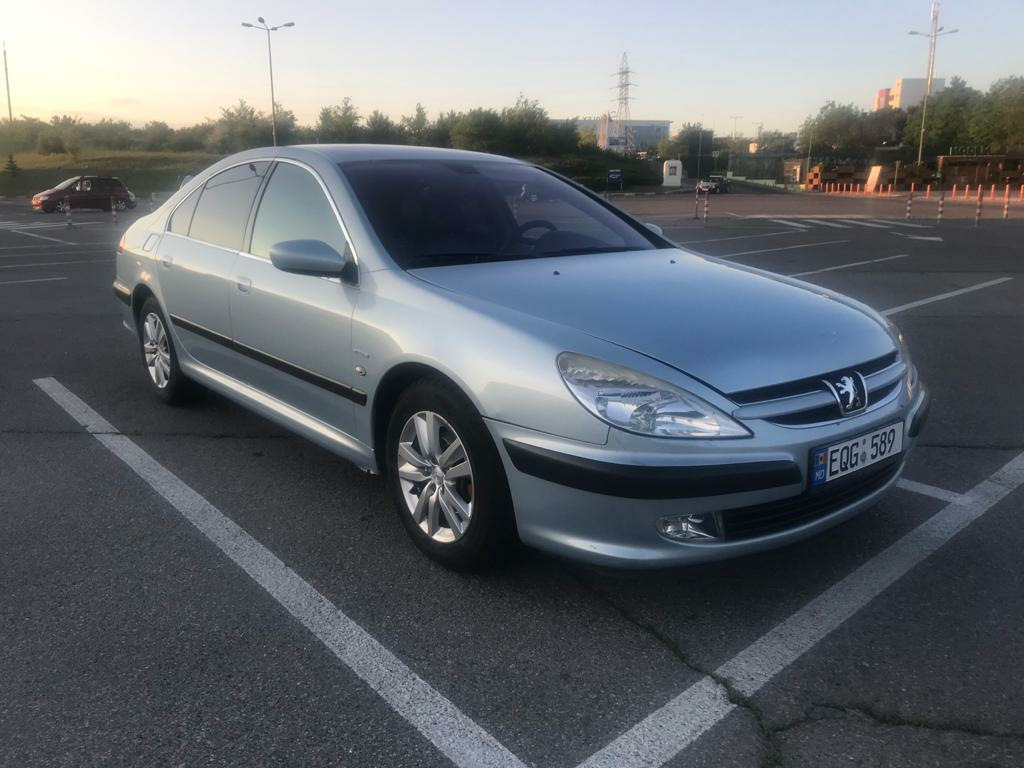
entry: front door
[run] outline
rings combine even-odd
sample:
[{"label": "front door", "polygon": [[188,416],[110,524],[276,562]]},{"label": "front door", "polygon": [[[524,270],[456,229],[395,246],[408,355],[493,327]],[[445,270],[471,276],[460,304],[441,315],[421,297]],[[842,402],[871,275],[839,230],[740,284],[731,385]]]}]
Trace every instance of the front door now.
[{"label": "front door", "polygon": [[242,253],[235,265],[234,285],[230,293],[230,307],[235,344],[246,383],[344,432],[351,432],[354,408],[365,404],[365,393],[358,389],[351,350],[351,320],[359,287],[353,282],[282,272],[270,262],[270,248],[278,242],[303,239],[324,241],[341,254],[352,253],[326,189],[312,170],[296,163],[280,161],[274,166],[257,209],[247,252]]}]

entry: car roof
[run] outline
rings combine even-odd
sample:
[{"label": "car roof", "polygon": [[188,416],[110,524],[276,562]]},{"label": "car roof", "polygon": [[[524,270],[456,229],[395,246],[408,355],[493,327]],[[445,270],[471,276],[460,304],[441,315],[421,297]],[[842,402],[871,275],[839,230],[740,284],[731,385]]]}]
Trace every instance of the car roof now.
[{"label": "car roof", "polygon": [[399,145],[349,144],[310,144],[306,145],[294,145],[274,148],[270,147],[248,150],[237,155],[237,159],[243,160],[250,156],[277,157],[300,159],[305,155],[315,155],[333,163],[403,159],[493,161],[522,164],[521,161],[501,156],[465,150]]}]

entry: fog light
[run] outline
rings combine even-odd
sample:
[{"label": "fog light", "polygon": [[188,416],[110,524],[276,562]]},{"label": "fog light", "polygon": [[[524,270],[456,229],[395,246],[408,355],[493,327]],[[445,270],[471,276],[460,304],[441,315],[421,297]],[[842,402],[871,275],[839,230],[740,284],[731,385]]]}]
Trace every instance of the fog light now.
[{"label": "fog light", "polygon": [[671,538],[681,540],[704,540],[717,538],[716,526],[714,516],[710,514],[692,514],[659,518],[657,522],[657,527],[660,533]]}]

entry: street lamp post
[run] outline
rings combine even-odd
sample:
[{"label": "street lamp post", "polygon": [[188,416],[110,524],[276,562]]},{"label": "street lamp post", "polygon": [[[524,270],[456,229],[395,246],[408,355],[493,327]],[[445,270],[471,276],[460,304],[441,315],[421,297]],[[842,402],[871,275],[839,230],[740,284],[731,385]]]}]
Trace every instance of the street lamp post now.
[{"label": "street lamp post", "polygon": [[266,32],[267,36],[268,53],[272,114],[272,135],[273,145],[277,147],[276,132],[276,104],[274,91],[271,40],[270,33],[279,29],[289,27],[295,26],[293,22],[289,22],[273,27],[267,25],[263,17],[258,17],[258,23],[254,24],[246,22],[242,22],[243,27],[258,29]]},{"label": "street lamp post", "polygon": [[923,100],[917,165],[921,166],[922,162],[928,100],[931,93],[933,80],[936,45],[936,40],[940,36],[956,33],[959,29],[946,30],[938,24],[940,2],[933,2],[931,9],[931,26],[930,33],[923,33],[910,30],[909,35],[926,36],[930,38],[929,55],[926,88],[926,92]]}]

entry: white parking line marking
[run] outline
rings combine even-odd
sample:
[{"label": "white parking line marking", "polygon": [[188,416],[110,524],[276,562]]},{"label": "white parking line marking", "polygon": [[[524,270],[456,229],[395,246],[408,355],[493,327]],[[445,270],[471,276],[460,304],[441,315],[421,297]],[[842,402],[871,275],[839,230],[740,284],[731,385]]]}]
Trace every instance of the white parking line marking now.
[{"label": "white parking line marking", "polygon": [[858,266],[889,261],[906,257],[910,254],[900,254],[891,256],[854,262],[791,274],[789,277],[799,277],[846,269]]},{"label": "white parking line marking", "polygon": [[113,257],[108,259],[77,260],[50,262],[40,262],[20,264],[8,264],[0,265],[0,269],[30,268],[35,267],[91,263],[105,263],[114,261]]},{"label": "white parking line marking", "polygon": [[839,223],[822,219],[809,219],[801,219],[801,221],[806,221],[818,225],[833,228],[850,229],[849,225]]},{"label": "white parking line marking", "polygon": [[934,486],[903,478],[900,478],[897,482],[897,486],[904,490],[927,496],[951,503],[961,499],[961,494]]},{"label": "white parking line marking", "polygon": [[[727,680],[742,695],[751,696],[922,561],[1024,483],[1024,453],[1020,453],[989,479],[984,480],[815,598],[716,670],[714,677]],[[581,764],[580,768],[624,768],[663,765],[721,720],[734,708],[722,685],[707,675]]]},{"label": "white parking line marking", "polygon": [[49,278],[44,278],[30,279],[7,281],[0,281],[0,285],[6,285],[43,282],[58,281],[68,280],[68,277],[51,277]]},{"label": "white parking line marking", "polygon": [[878,223],[901,227],[921,229],[929,229],[931,226],[903,221],[891,220],[885,220],[871,219]]},{"label": "white parking line marking", "polygon": [[751,234],[718,238],[688,241],[677,241],[677,244],[684,245],[713,242],[717,242],[741,239],[757,238],[784,235],[794,235],[796,232],[789,230],[765,233]]},{"label": "white parking line marking", "polygon": [[803,230],[811,229],[808,225],[806,225],[784,219],[773,218],[768,220],[781,225],[783,225]]},{"label": "white parking line marking", "polygon": [[456,765],[462,768],[490,767],[525,768],[524,764],[490,735],[408,667],[259,542],[115,428],[89,406],[53,378],[34,379],[34,383],[109,450],[137,474],[310,631],[347,666]]},{"label": "white parking line marking", "polygon": [[1011,281],[1013,277],[1003,277],[972,286],[952,291],[916,301],[883,310],[882,314],[888,316],[935,302],[958,296]]},{"label": "white parking line marking", "polygon": [[889,229],[890,227],[888,224],[874,223],[862,220],[854,219],[838,219],[840,222],[853,225],[879,229]]},{"label": "white parking line marking", "polygon": [[16,234],[59,243],[66,245],[77,245],[77,243],[61,239],[51,237],[16,229],[12,229],[6,230]]},{"label": "white parking line marking", "polygon": [[715,258],[724,259],[728,259],[740,256],[794,249],[823,246],[851,242],[848,240],[837,240],[835,241],[829,241],[810,243],[781,247],[765,249],[753,250],[718,256]]}]

